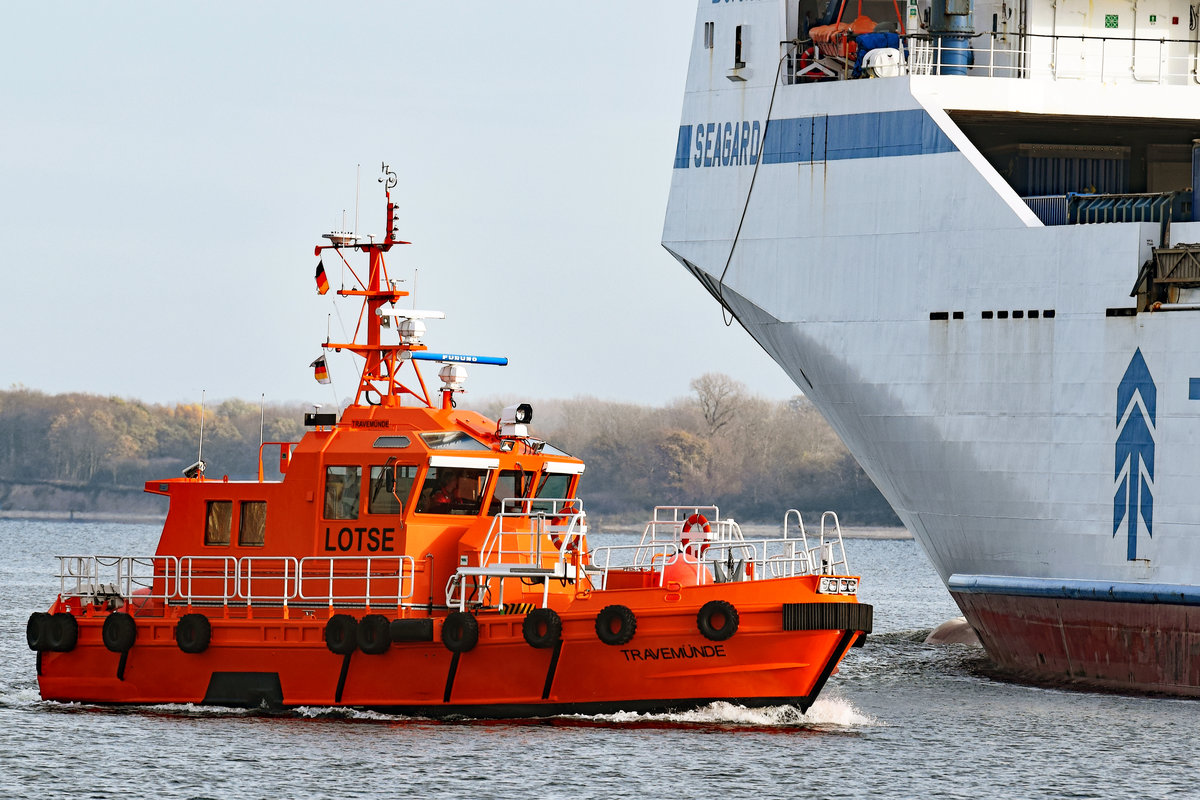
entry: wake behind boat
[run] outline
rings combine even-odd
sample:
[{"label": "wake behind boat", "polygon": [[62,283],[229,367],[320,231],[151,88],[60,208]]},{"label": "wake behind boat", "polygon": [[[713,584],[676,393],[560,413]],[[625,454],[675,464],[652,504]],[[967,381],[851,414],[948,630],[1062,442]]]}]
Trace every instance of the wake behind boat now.
[{"label": "wake behind boat", "polygon": [[[579,485],[584,463],[531,434],[529,404],[510,405],[498,420],[456,407],[468,365],[504,365],[505,358],[433,352],[424,344],[425,322],[446,315],[397,305],[407,295],[389,275],[384,256],[401,243],[389,194],[385,235],[379,239],[338,232],[316,248],[318,291],[329,290],[324,259],[342,261],[355,283],[336,294],[363,304],[352,341],[323,343],[324,349],[352,351],[364,362],[354,401],[340,414],[311,412],[302,441],[263,443],[257,481],[210,480],[200,459],[179,478],[148,482],[145,490],[171,499],[161,539],[154,555],[59,556],[59,595],[48,611],[32,614],[26,629],[43,699],[105,703],[188,703],[243,706],[355,706],[424,715],[516,716],[685,709],[725,700],[748,706],[811,705],[845,653],[871,630],[872,607],[857,601],[859,578],[849,575],[837,517],[826,514],[812,540],[795,512],[786,514],[781,538],[751,539],[712,506],[656,508],[638,545],[591,547]],[[430,391],[421,362],[439,363],[440,388]],[[264,460],[277,458],[282,480],[264,480]],[[328,379],[324,355],[312,363],[318,381]]]}]

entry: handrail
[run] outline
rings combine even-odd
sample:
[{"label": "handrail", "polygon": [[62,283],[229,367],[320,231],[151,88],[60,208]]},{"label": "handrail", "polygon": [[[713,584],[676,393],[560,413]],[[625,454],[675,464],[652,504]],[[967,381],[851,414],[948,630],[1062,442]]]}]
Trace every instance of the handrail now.
[{"label": "handrail", "polygon": [[[1093,80],[1103,83],[1141,83],[1175,85],[1200,83],[1196,40],[1159,37],[984,31],[970,35],[926,32],[901,35],[900,61],[895,74],[941,75],[944,67],[958,67],[970,76],[1060,80]],[[854,60],[836,52],[828,53],[809,39],[799,43],[781,42],[781,57],[787,61],[787,68],[780,71],[780,80],[786,85],[804,84],[812,81],[853,79]],[[1151,77],[1138,73],[1139,61],[1150,63]],[[1073,49],[1073,65],[1065,65],[1063,53]],[[965,49],[970,65],[959,64]],[[950,43],[968,41],[966,49]],[[961,54],[952,59],[946,58],[951,53]]]},{"label": "handrail", "polygon": [[[231,556],[191,555],[185,556],[59,556],[60,595],[90,600],[113,598],[128,600],[135,597],[188,604],[243,603],[248,607],[266,604],[287,606],[294,601],[367,604],[394,603],[398,606],[413,596],[416,564],[410,555],[376,556],[315,556],[298,559],[284,556]],[[314,582],[325,588],[324,593],[310,588]]]}]

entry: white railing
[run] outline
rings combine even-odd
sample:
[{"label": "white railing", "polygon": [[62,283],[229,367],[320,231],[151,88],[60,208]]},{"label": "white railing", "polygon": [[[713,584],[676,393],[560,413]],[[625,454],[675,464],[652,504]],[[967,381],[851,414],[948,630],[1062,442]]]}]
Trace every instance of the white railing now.
[{"label": "white railing", "polygon": [[[901,60],[898,74],[937,75],[957,67],[970,76],[997,77],[1042,80],[1078,80],[1105,83],[1142,83],[1171,85],[1200,84],[1200,47],[1195,40],[1162,38],[984,32],[970,37],[937,36],[913,34],[900,37]],[[841,57],[846,50],[843,44],[817,45],[807,42],[797,45],[783,42],[781,55],[786,61],[780,79],[786,84],[859,77],[854,74],[854,59]]]},{"label": "white railing", "polygon": [[[460,566],[448,580],[445,588],[446,602],[449,607],[465,608],[467,604],[490,604],[498,607],[504,604],[504,578],[516,577],[528,581],[542,581],[543,607],[548,603],[550,579],[575,580],[586,549],[586,517],[582,501],[576,498],[509,498],[503,500],[500,513],[496,515],[480,552],[480,564]],[[492,578],[502,579],[494,598],[491,593]],[[554,547],[545,547],[548,536]]]},{"label": "white railing", "polygon": [[94,602],[105,600],[164,600],[172,603],[275,606],[298,602],[338,604],[400,604],[412,597],[414,586],[414,562],[410,555],[376,557],[345,556],[304,558],[261,556],[234,557],[230,556],[59,556],[60,595]]},{"label": "white railing", "polygon": [[[799,511],[792,509],[785,514],[781,537],[746,539],[739,525],[733,519],[720,519],[716,507],[658,507],[639,544],[596,547],[589,555],[587,572],[598,589],[608,588],[610,575],[615,571],[653,573],[652,584],[661,587],[680,574],[691,575],[697,584],[749,581],[810,575],[849,574],[844,544],[837,515],[830,510],[822,514],[819,537],[811,546]],[[708,539],[688,531],[688,542],[683,544],[683,525],[693,514],[710,512]],[[790,535],[794,516],[796,536]]]},{"label": "white railing", "polygon": [[156,576],[176,574],[178,569],[177,559],[169,556],[86,556],[58,556],[59,568],[56,576],[60,581],[60,594],[64,597],[74,597],[90,600],[128,598],[136,593],[151,599],[164,599],[170,591],[167,581],[162,584],[166,588],[156,594],[153,590]]}]

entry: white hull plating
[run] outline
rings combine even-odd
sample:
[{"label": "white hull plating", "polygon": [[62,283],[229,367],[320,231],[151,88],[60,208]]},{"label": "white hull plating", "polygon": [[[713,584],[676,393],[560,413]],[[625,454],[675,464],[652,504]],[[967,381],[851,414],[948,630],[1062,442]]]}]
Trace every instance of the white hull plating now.
[{"label": "white hull plating", "polygon": [[[1200,223],[1172,221],[1165,242],[1160,222],[1044,225],[1022,198],[1020,179],[996,166],[1015,146],[1101,148],[1110,119],[1112,147],[1126,147],[1124,192],[1187,189],[1178,160],[1200,130],[1200,87],[1183,83],[1114,83],[979,75],[920,75],[813,83],[790,79],[793,49],[776,43],[802,37],[784,2],[702,0],[662,243],[728,307],[824,414],[924,548],[997,662],[1034,673],[1063,675],[1109,686],[1194,693],[1198,679],[1185,665],[1154,670],[1162,654],[1129,655],[1148,669],[1129,670],[1118,633],[1100,653],[1094,631],[1074,640],[1072,631],[1094,625],[1124,632],[1122,603],[1191,607],[1200,599],[1200,310],[1189,310],[1186,289],[1156,312],[1137,313],[1131,289],[1156,247],[1200,240]],[[1011,622],[1034,604],[1067,597],[1097,609],[1047,622],[1063,640],[1064,656],[1047,653],[1046,637]],[[741,25],[744,68],[735,69],[724,49]],[[1172,621],[1155,634],[1183,637]]]}]

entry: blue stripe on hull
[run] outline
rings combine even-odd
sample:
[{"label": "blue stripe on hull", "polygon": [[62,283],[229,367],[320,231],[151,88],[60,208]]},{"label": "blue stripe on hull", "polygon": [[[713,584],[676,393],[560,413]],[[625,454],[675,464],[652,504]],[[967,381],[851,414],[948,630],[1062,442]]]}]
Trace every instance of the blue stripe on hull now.
[{"label": "blue stripe on hull", "polygon": [[763,146],[763,163],[809,163],[823,161],[933,154],[954,152],[958,149],[923,109],[770,120]]},{"label": "blue stripe on hull", "polygon": [[947,584],[951,593],[980,594],[991,594],[1133,603],[1151,603],[1175,605],[1200,605],[1200,587],[1176,584],[1144,583],[1000,576],[953,574]]}]

